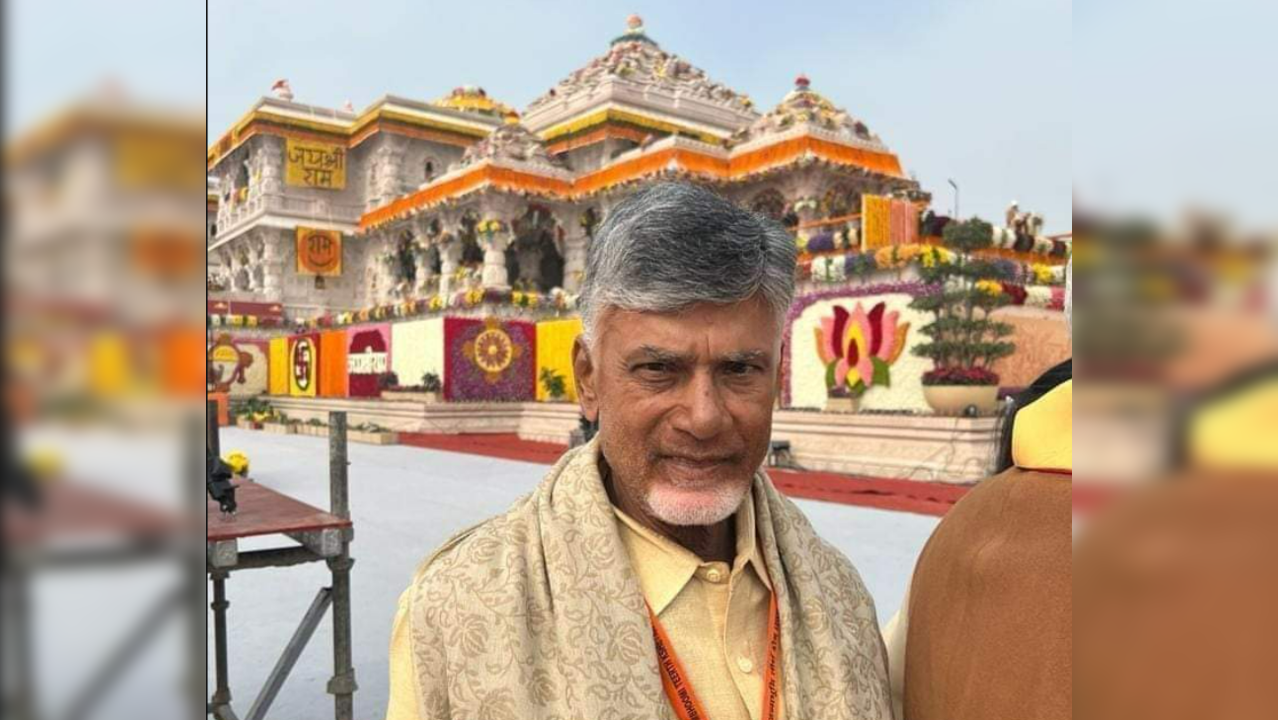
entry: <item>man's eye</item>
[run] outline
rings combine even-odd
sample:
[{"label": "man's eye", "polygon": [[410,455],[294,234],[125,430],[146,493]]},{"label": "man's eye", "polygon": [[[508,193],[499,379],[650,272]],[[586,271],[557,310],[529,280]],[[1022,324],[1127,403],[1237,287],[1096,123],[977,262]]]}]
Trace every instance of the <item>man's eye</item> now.
[{"label": "man's eye", "polygon": [[727,372],[732,375],[747,375],[752,373],[759,369],[757,366],[747,363],[731,363],[727,365]]},{"label": "man's eye", "polygon": [[669,364],[654,362],[652,363],[645,363],[636,367],[640,371],[650,373],[667,373],[670,369]]}]

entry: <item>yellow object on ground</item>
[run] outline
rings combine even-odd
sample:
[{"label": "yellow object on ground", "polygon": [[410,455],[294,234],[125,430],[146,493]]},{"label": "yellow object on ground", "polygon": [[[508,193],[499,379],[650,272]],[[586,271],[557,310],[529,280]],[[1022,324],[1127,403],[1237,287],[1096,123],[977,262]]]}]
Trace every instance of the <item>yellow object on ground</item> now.
[{"label": "yellow object on ground", "polygon": [[63,457],[57,452],[49,448],[32,452],[27,459],[27,465],[37,479],[43,482],[54,479],[62,474],[64,466]]},{"label": "yellow object on ground", "polygon": [[245,477],[249,470],[249,459],[243,452],[235,451],[225,457],[223,460],[236,477]]}]

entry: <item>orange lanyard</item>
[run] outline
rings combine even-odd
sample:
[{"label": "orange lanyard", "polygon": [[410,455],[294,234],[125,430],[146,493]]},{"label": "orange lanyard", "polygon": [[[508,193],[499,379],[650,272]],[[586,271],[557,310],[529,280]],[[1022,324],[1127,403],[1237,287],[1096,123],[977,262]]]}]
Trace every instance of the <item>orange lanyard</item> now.
[{"label": "orange lanyard", "polygon": [[[710,720],[708,715],[693,690],[684,667],[678,658],[668,635],[649,605],[649,611],[659,667],[661,673],[663,686],[672,706],[680,720]],[[770,598],[767,653],[762,698],[763,720],[775,720],[778,694],[776,665],[779,648],[779,615],[775,591]]]}]

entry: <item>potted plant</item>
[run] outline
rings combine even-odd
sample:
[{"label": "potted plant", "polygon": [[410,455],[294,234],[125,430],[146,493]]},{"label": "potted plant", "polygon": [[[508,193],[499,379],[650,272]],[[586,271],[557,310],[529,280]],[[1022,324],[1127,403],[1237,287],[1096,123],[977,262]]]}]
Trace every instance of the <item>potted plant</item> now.
[{"label": "potted plant", "polygon": [[262,424],[264,430],[269,433],[276,434],[294,434],[296,427],[295,423],[282,413],[273,413]]},{"label": "potted plant", "polygon": [[240,428],[251,429],[261,429],[263,421],[270,417],[270,406],[260,398],[254,397],[237,406],[235,412],[235,425]]},{"label": "potted plant", "polygon": [[374,423],[360,423],[349,428],[347,436],[349,441],[369,444],[382,445],[395,444],[398,440],[398,434]]},{"label": "potted plant", "polygon": [[999,377],[992,369],[993,362],[1012,353],[1016,346],[1005,339],[1014,331],[1009,324],[991,319],[990,312],[1009,302],[1000,282],[1011,278],[1005,264],[974,256],[974,252],[992,246],[993,226],[976,217],[966,221],[949,223],[943,231],[944,242],[955,253],[942,261],[920,264],[920,274],[925,281],[936,286],[936,292],[915,297],[910,306],[933,314],[934,320],[919,330],[930,339],[913,347],[914,354],[932,359],[935,368],[922,377],[925,398],[934,411],[943,415],[965,415],[988,414],[996,412]]},{"label": "potted plant", "polygon": [[550,401],[560,401],[564,399],[566,395],[566,386],[565,379],[563,375],[550,368],[543,368],[540,374],[540,381]]},{"label": "potted plant", "polygon": [[438,374],[432,372],[428,372],[422,375],[421,382],[422,390],[427,396],[426,402],[437,403],[442,390],[442,382]]},{"label": "potted plant", "polygon": [[429,372],[423,375],[420,384],[412,386],[386,385],[381,388],[381,395],[382,399],[394,401],[412,401],[430,403],[437,403],[439,399],[439,394],[442,388],[442,383],[437,374]]},{"label": "potted plant", "polygon": [[321,418],[310,418],[296,428],[299,434],[322,437],[326,436],[328,431],[327,426]]}]

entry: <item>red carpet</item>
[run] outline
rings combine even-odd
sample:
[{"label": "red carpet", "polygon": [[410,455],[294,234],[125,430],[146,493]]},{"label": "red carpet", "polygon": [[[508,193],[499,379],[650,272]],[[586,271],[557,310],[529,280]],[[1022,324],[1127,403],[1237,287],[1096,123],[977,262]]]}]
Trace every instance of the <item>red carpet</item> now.
[{"label": "red carpet", "polygon": [[[967,491],[970,486],[916,481],[863,478],[833,473],[769,469],[769,474],[779,490],[793,497],[936,516],[943,516]],[[551,465],[568,449],[564,445],[526,441],[513,434],[459,434],[455,435],[400,432],[400,443],[404,445]]]},{"label": "red carpet", "polygon": [[513,434],[436,434],[399,432],[400,444],[439,450],[551,465],[568,449],[566,445],[526,441]]}]

